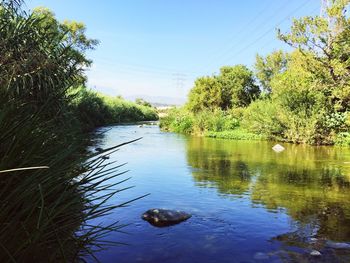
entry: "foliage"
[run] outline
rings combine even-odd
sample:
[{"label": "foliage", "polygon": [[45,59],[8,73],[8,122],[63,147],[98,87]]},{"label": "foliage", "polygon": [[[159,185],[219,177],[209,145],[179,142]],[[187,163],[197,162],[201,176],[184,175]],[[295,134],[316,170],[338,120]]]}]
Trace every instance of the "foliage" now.
[{"label": "foliage", "polygon": [[277,139],[278,136],[282,134],[284,128],[282,123],[279,117],[279,105],[278,105],[270,100],[259,100],[254,102],[244,111],[242,121],[241,123],[243,127],[247,129],[251,132],[264,135],[271,139]]},{"label": "foliage", "polygon": [[350,132],[342,132],[336,135],[336,137],[335,144],[341,146],[345,146],[349,147],[350,145]]},{"label": "foliage", "polygon": [[209,108],[210,109],[223,106],[223,101],[222,88],[220,84],[217,76],[210,77],[202,77],[197,79],[194,86],[191,90],[189,96],[189,100],[187,106],[190,111],[194,112],[198,112]]},{"label": "foliage", "polygon": [[[222,67],[219,75],[197,79],[193,88],[190,93],[188,102],[186,106],[192,114],[192,127],[191,132],[200,133],[204,131],[216,137],[239,138],[238,136],[226,134],[239,132],[232,128],[224,129],[224,135],[216,135],[217,129],[227,116],[231,116],[236,119],[240,127],[255,134],[262,135],[270,139],[298,143],[319,144],[347,144],[350,127],[349,107],[350,103],[350,18],[347,13],[350,0],[333,0],[326,11],[326,16],[305,17],[294,20],[290,33],[282,34],[279,30],[278,37],[295,49],[288,53],[276,51],[264,57],[257,55],[255,66],[255,77],[246,67],[239,65],[228,67]],[[260,85],[261,94],[256,101],[260,92],[255,84],[256,80]],[[226,112],[220,115],[215,112],[217,108]],[[212,117],[217,125],[209,125]],[[177,126],[181,126],[178,120]]]},{"label": "foliage", "polygon": [[284,52],[280,50],[278,51],[273,52],[265,57],[263,57],[259,55],[256,56],[256,61],[254,67],[256,76],[260,83],[264,91],[268,93],[271,93],[271,81],[273,77],[280,73],[284,72],[287,68],[288,54]]},{"label": "foliage", "polygon": [[[17,101],[22,100],[22,102],[30,104],[36,109],[46,103],[48,99],[52,98],[50,110],[54,113],[65,105],[66,98],[65,93],[69,87],[83,82],[83,69],[91,63],[85,56],[85,51],[94,47],[97,41],[88,39],[84,34],[84,31],[79,31],[69,28],[73,23],[65,25],[59,23],[49,11],[42,9],[30,14],[18,13],[17,9],[3,8],[0,13],[1,34],[0,43],[0,49],[2,53],[0,59],[1,70],[0,85],[2,88],[3,96],[7,96],[10,99],[15,97]],[[6,7],[6,3],[10,3],[13,1],[3,1],[2,6]],[[76,40],[84,37],[85,41]]]},{"label": "foliage", "polygon": [[170,109],[165,117],[160,119],[160,127],[165,130],[182,133],[188,133],[188,134],[192,133],[193,129],[193,115],[182,108],[172,108],[174,109]]},{"label": "foliage", "polygon": [[346,13],[346,9],[349,5],[349,0],[335,0],[327,10],[327,17],[312,17],[308,16],[294,21],[290,33],[286,34],[279,33],[279,38],[290,45],[299,49],[301,53],[313,58],[312,63],[308,63],[307,69],[317,77],[318,83],[325,95],[329,96],[331,105],[327,105],[331,110],[338,111],[344,111],[348,106],[350,97],[349,80],[350,68],[349,62],[350,46],[349,42],[350,32],[350,19]]},{"label": "foliage", "polygon": [[[121,166],[106,162],[108,155],[114,152],[118,147],[103,150],[99,153],[85,151],[90,138],[81,132],[83,123],[92,128],[105,122],[105,118],[114,108],[98,95],[83,88],[75,88],[84,83],[84,70],[91,62],[84,53],[95,46],[98,42],[86,37],[84,24],[73,22],[59,23],[48,9],[38,9],[31,13],[23,11],[21,7],[22,1],[2,0],[0,4],[0,165],[0,206],[0,262],[72,262],[79,261],[81,257],[103,248],[107,243],[101,240],[108,232],[117,230],[124,225],[117,223],[106,225],[92,225],[90,220],[107,214],[113,209],[127,204],[106,205],[107,199],[128,188],[116,186],[126,180],[109,181],[123,173],[117,170]],[[112,113],[110,121],[115,121]]]},{"label": "foliage", "polygon": [[[62,128],[58,129],[56,120],[42,122],[39,115],[26,116],[26,108],[22,107],[11,108],[11,105],[4,103],[5,107],[1,107],[0,160],[1,189],[0,198],[1,209],[0,214],[0,262],[14,261],[19,262],[74,262],[93,253],[94,251],[107,245],[101,238],[110,231],[116,231],[124,225],[117,223],[105,225],[96,225],[89,223],[93,219],[107,214],[113,209],[124,205],[106,206],[105,203],[108,199],[127,188],[123,187],[115,188],[116,183],[115,178],[123,173],[117,171],[118,166],[107,163],[108,155],[112,153],[114,149],[108,149],[98,155],[94,152],[88,153],[82,151],[85,146],[85,142],[79,138],[84,138],[80,133],[76,134],[76,131]],[[48,169],[21,170],[23,167],[43,166]],[[14,168],[20,168],[14,171],[3,171]],[[117,184],[123,181],[117,179]]]},{"label": "foliage", "polygon": [[230,129],[233,129],[239,126],[239,124],[238,120],[234,118],[234,117],[219,109],[216,109],[212,111],[208,110],[203,111],[195,115],[193,122],[193,129],[194,133],[200,134],[206,131],[212,131],[217,132]]},{"label": "foliage", "polygon": [[152,107],[151,103],[148,102],[141,98],[137,98],[135,101],[136,104],[145,106],[150,107]]},{"label": "foliage", "polygon": [[232,115],[226,112],[219,109],[211,110],[205,110],[198,113],[194,114],[190,112],[185,108],[175,108],[168,112],[168,115],[160,120],[160,127],[165,130],[182,133],[204,135],[208,132],[220,132],[228,130],[236,129],[239,125],[239,121]]},{"label": "foliage", "polygon": [[218,108],[225,110],[234,107],[245,107],[249,105],[251,101],[257,98],[260,92],[259,88],[255,85],[252,71],[251,71],[246,67],[242,65],[238,65],[231,67],[227,66],[220,68],[220,74],[216,76],[198,78],[195,82],[195,86],[191,89],[187,106],[190,111],[194,112],[198,112],[202,110],[208,109],[212,110]]},{"label": "foliage", "polygon": [[114,97],[106,96],[85,88],[86,87],[81,87],[70,91],[73,98],[70,104],[75,116],[77,116],[83,130],[88,131],[96,127],[104,125],[140,121],[144,121],[157,120],[158,118],[157,114],[154,108],[126,101],[120,97]]}]

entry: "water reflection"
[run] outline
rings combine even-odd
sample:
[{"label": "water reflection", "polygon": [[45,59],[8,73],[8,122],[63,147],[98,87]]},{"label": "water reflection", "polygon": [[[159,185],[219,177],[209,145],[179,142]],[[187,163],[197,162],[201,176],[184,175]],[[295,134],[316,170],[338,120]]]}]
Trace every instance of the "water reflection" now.
[{"label": "water reflection", "polygon": [[[350,150],[327,147],[316,147],[285,145],[287,150],[278,155],[270,149],[274,143],[264,142],[230,141],[190,137],[169,133],[163,133],[156,127],[140,127],[131,125],[114,127],[106,133],[102,147],[109,147],[126,140],[141,137],[145,139],[120,150],[110,161],[129,162],[127,168],[131,170],[132,182],[136,187],[128,190],[125,194],[110,200],[113,205],[134,196],[152,193],[146,198],[134,203],[126,209],[121,209],[111,214],[106,220],[120,219],[131,224],[125,230],[128,235],[118,233],[108,236],[108,240],[129,244],[129,245],[106,250],[97,255],[101,262],[149,262],[186,263],[199,262],[203,263],[230,262],[350,262],[348,249],[333,249],[350,241],[350,199]],[[178,225],[161,229],[153,227],[139,217],[150,208],[180,209],[192,214],[191,219]],[[313,250],[321,251],[322,256],[314,258],[309,254]]]},{"label": "water reflection", "polygon": [[[349,155],[349,150],[341,150],[329,147],[310,147],[291,145],[286,145],[287,151],[277,154],[271,150],[273,144],[266,142],[243,142],[197,138],[189,138],[187,146],[187,158],[189,165],[196,168],[192,174],[197,186],[202,187],[215,187],[220,194],[230,198],[239,197],[243,195],[248,196],[253,204],[263,206],[268,210],[277,213],[281,211],[289,215],[296,230],[295,232],[282,234],[271,239],[280,242],[287,246],[315,249],[327,250],[326,240],[341,242],[350,242],[350,186],[349,167],[347,162]],[[319,247],[314,248],[310,242],[310,238],[317,240],[323,240],[317,243]]]}]

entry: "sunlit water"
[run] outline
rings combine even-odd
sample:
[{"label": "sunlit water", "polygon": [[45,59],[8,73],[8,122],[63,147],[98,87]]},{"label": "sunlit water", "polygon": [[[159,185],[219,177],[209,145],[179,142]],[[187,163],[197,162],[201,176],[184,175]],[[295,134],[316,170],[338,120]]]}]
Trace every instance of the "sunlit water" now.
[{"label": "sunlit water", "polygon": [[[345,249],[335,249],[329,246],[329,242],[350,242],[350,150],[331,147],[315,147],[284,144],[286,151],[277,154],[271,149],[273,142],[262,142],[234,141],[182,136],[177,134],[161,132],[157,126],[144,126],[130,125],[112,127],[105,135],[101,143],[101,147],[109,147],[128,140],[143,137],[140,141],[126,146],[112,155],[111,160],[117,160],[121,163],[128,162],[125,168],[131,171],[118,179],[132,178],[123,186],[135,186],[112,199],[110,203],[117,204],[148,193],[152,194],[133,203],[129,207],[117,209],[114,213],[101,220],[106,223],[118,220],[124,224],[131,224],[122,230],[128,233],[113,233],[106,239],[129,244],[110,248],[95,255],[103,262],[299,262],[350,262],[349,251]],[[142,220],[141,214],[151,208],[162,208],[183,210],[194,215],[188,221],[166,228],[157,228]],[[309,255],[312,250],[320,251],[322,255],[318,257]]]}]

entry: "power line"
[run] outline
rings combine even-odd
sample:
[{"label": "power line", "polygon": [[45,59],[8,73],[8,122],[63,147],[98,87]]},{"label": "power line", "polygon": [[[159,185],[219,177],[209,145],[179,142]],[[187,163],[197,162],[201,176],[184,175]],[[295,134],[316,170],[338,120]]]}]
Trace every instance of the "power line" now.
[{"label": "power line", "polygon": [[[241,53],[255,44],[262,39],[269,33],[274,30],[286,20],[290,18],[292,14],[293,14],[309,3],[311,2],[308,0],[296,8],[285,17],[278,22],[274,27],[269,29],[262,34],[257,38],[249,44],[244,47],[232,55],[233,56],[229,56],[222,62],[225,62],[230,60],[233,58],[234,58]],[[275,41],[274,39],[273,41]]]},{"label": "power line", "polygon": [[[254,18],[249,21],[246,25],[246,27],[242,27],[241,27],[239,31],[234,34],[231,38],[227,40],[228,43],[233,41],[236,40],[236,36],[239,35],[245,31],[247,27],[251,25],[255,21],[263,14],[264,14],[267,9],[271,6],[272,2],[269,2],[269,4],[265,6],[264,7],[262,10],[255,15],[254,14]],[[220,55],[218,56],[222,55],[222,49],[218,50],[217,50],[213,53]],[[217,59],[217,56],[215,55],[213,56],[212,54],[210,62],[211,64],[215,58],[216,57]],[[230,47],[229,48],[230,50]]]},{"label": "power line", "polygon": [[197,72],[185,70],[181,70],[173,68],[157,67],[152,66],[148,65],[133,64],[129,64],[112,62],[108,59],[104,58],[100,58],[93,60],[105,64],[107,64],[115,66],[133,69],[142,71],[153,72],[169,73],[178,72],[183,72],[187,74],[197,74]]},{"label": "power line", "polygon": [[[181,71],[174,69],[158,67],[142,65],[125,64],[112,62],[108,59],[100,58],[96,60],[98,64],[99,62],[104,65],[112,65],[114,69],[113,70],[107,69],[109,70],[104,69],[103,72],[109,72],[113,74],[120,72],[134,75],[140,73],[153,76],[158,76],[155,78],[170,80],[175,77],[175,81],[177,89],[183,89],[183,88],[188,77],[191,79],[196,77],[200,74],[194,72],[186,71]],[[235,57],[262,39],[270,32],[280,25],[286,20],[290,18],[290,16],[310,2],[309,0],[300,5],[284,18],[277,23],[274,27],[268,30],[261,35],[252,42],[241,49],[237,52],[230,56],[226,56],[225,62]],[[264,12],[269,6],[268,4],[265,8],[260,11],[258,16]],[[254,23],[252,22],[257,20],[257,16],[248,23],[248,25]],[[228,51],[235,47],[233,44]],[[230,52],[224,52],[222,55],[228,54]],[[279,10],[283,9],[280,6],[278,9]],[[267,21],[266,20],[263,24],[265,25]],[[285,4],[283,4],[283,8],[285,8]],[[243,27],[240,31],[244,31]],[[275,40],[274,38],[270,43]],[[262,24],[259,24],[259,28]]]},{"label": "power line", "polygon": [[[270,46],[274,41],[275,43],[275,39],[270,40],[272,39],[269,40],[262,45],[263,46],[265,47]],[[314,9],[311,11],[314,12],[318,10],[319,8],[318,7]]]},{"label": "power line", "polygon": [[[228,54],[229,54],[231,50],[235,48],[235,44],[241,42],[248,35],[257,31],[257,29],[258,29],[263,26],[269,22],[269,20],[266,20],[261,23],[249,31],[246,30],[248,26],[252,24],[252,22],[256,20],[257,17],[254,17],[250,22],[243,27],[241,27],[241,30],[237,33],[236,33],[232,39],[232,41],[235,40],[235,42],[233,43],[215,59],[217,60],[223,58]],[[285,9],[286,5],[286,3],[282,3],[282,5],[278,6],[278,8],[274,11],[274,15],[271,17],[273,17],[279,14],[281,10]],[[209,68],[216,61],[212,59],[209,63],[209,65],[206,65],[205,68]],[[267,8],[264,8],[259,14],[259,15],[265,12]],[[243,32],[245,32],[245,34],[241,35],[239,34]],[[238,39],[235,37],[239,35],[240,36]]]}]

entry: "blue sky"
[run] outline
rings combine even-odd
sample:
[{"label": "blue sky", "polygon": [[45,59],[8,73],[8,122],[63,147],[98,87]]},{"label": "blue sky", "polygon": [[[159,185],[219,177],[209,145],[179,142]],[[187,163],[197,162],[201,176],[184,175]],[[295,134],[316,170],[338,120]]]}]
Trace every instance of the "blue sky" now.
[{"label": "blue sky", "polygon": [[46,6],[53,10],[59,20],[70,19],[84,22],[87,27],[87,33],[90,37],[99,39],[101,43],[94,52],[89,52],[89,57],[93,59],[94,63],[88,74],[89,80],[88,85],[92,88],[111,95],[134,96],[145,95],[184,98],[193,84],[195,78],[204,75],[210,75],[218,71],[221,66],[225,65],[244,64],[252,68],[256,54],[266,54],[276,49],[288,49],[287,45],[276,39],[276,28],[280,27],[284,31],[288,30],[293,17],[320,14],[320,0],[174,0],[107,0],[103,1],[91,0],[28,0],[26,6],[30,9],[37,6]]}]

